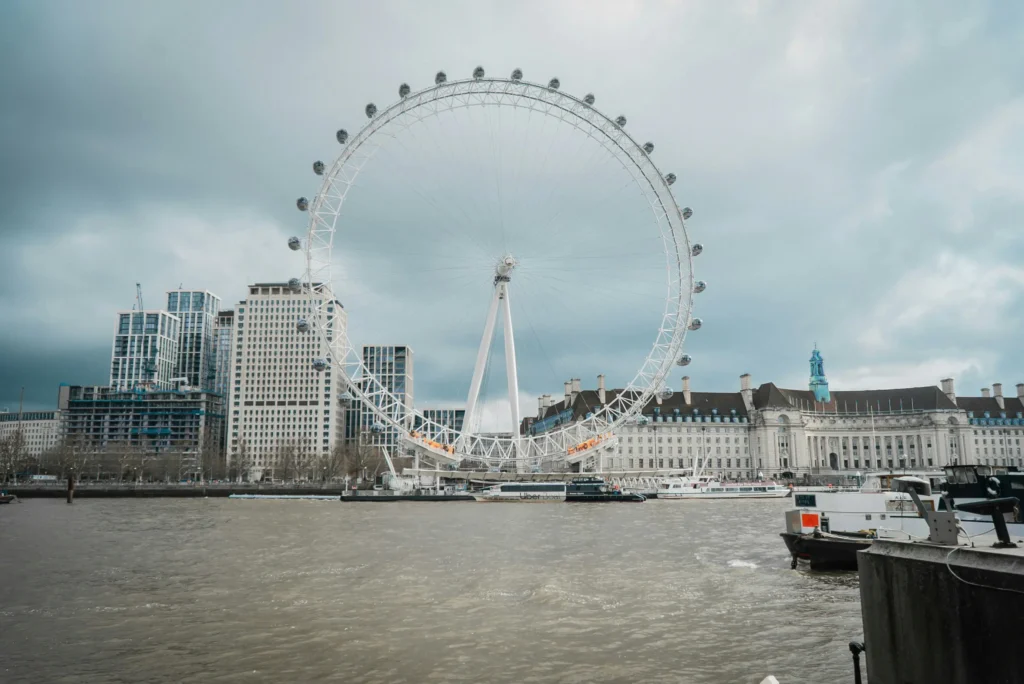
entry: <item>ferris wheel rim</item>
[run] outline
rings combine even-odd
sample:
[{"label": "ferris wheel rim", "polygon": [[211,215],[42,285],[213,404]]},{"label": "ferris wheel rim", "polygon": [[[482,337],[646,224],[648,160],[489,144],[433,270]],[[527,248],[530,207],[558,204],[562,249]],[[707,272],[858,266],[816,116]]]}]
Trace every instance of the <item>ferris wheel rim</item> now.
[{"label": "ferris wheel rim", "polygon": [[[598,435],[607,434],[633,418],[660,389],[680,354],[692,316],[694,285],[691,248],[684,215],[670,189],[675,174],[663,174],[650,157],[650,152],[623,129],[625,121],[613,120],[594,107],[591,95],[581,99],[550,86],[517,79],[488,77],[441,82],[413,93],[408,91],[397,101],[379,112],[374,105],[367,105],[368,122],[346,141],[339,140],[344,146],[328,170],[318,161],[324,180],[309,208],[310,219],[305,246],[306,268],[302,284],[313,310],[309,321],[342,373],[345,389],[366,406],[383,425],[409,434],[415,417],[456,441],[466,437],[473,439],[465,455],[484,454],[479,460],[534,461],[545,455],[565,454],[567,447]],[[426,110],[407,125],[463,107],[482,106],[524,106],[518,100],[531,101],[529,108],[573,126],[604,147],[629,173],[650,204],[663,239],[669,288],[662,320],[654,343],[633,379],[613,400],[585,418],[538,435],[511,436],[511,442],[530,441],[533,447],[526,455],[506,438],[474,434],[470,425],[459,431],[431,423],[413,406],[409,406],[376,381],[358,353],[354,359],[348,359],[356,350],[349,340],[347,329],[332,333],[324,323],[327,317],[313,303],[333,301],[332,254],[341,208],[356,177],[377,150],[357,156],[364,144],[405,115]],[[399,406],[404,423],[394,417]],[[362,385],[377,383],[371,393]],[[443,101],[452,101],[447,107],[435,106]],[[673,283],[673,256],[677,283]],[[346,187],[339,192],[339,177]],[[332,296],[316,298],[325,291]],[[670,235],[672,246],[664,241]]]}]

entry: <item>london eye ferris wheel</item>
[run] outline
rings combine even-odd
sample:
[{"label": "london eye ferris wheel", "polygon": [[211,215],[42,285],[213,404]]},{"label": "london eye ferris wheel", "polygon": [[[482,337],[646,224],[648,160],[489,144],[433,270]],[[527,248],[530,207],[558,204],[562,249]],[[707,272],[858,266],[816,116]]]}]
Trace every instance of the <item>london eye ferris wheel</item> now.
[{"label": "london eye ferris wheel", "polygon": [[[290,249],[305,252],[305,272],[290,284],[309,295],[310,315],[295,322],[300,332],[318,336],[330,355],[312,360],[314,370],[339,372],[345,389],[340,400],[359,404],[370,432],[396,434],[393,452],[414,452],[439,467],[455,468],[463,463],[515,470],[558,469],[614,445],[620,427],[637,419],[651,398],[671,396],[669,373],[692,360],[683,350],[686,333],[702,325],[693,315],[693,296],[707,286],[693,277],[692,260],[704,248],[686,235],[691,210],[678,206],[672,190],[677,175],[660,171],[653,160],[654,145],[631,137],[625,116],[609,117],[597,110],[593,93],[578,98],[563,91],[557,77],[543,83],[527,82],[518,68],[508,78],[487,76],[479,66],[468,79],[452,80],[438,71],[431,86],[415,91],[403,82],[394,105],[365,105],[366,124],[357,131],[337,130],[341,152],[332,163],[314,162],[312,170],[324,180],[313,199],[299,198],[296,206],[310,215],[306,236],[289,238]],[[412,391],[400,391],[369,364],[347,329],[333,330],[327,310],[335,294],[357,297],[383,309],[383,293],[397,281],[407,309],[377,318],[381,326],[395,325],[395,335],[421,330],[424,345],[459,347],[466,364],[455,363],[444,371],[469,382],[461,426],[437,419],[412,403]],[[623,348],[637,350],[620,387],[575,410],[573,420],[558,420],[541,430],[521,430],[521,365],[517,361],[517,341],[532,343],[529,361],[551,375],[574,373],[575,359],[608,356],[590,348],[596,336],[612,338],[623,336]],[[486,400],[493,357],[503,350],[505,394],[500,403]],[[462,324],[479,329],[484,331],[470,353],[466,337],[452,332]],[[415,204],[415,213],[401,213],[402,200]],[[488,416],[502,429],[485,429]],[[640,329],[646,342],[633,346]],[[500,327],[504,344],[495,344]]]}]

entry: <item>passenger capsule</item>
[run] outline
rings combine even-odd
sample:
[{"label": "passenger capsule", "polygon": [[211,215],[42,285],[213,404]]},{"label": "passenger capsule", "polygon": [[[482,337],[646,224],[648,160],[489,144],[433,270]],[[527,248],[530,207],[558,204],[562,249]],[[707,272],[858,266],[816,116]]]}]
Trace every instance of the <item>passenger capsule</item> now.
[{"label": "passenger capsule", "polygon": [[322,358],[317,358],[312,361],[312,366],[314,370],[318,372],[322,372],[326,370],[327,366],[327,361]]},{"label": "passenger capsule", "polygon": [[348,139],[348,132],[344,129],[339,129],[336,134],[336,138],[339,144],[345,144]]},{"label": "passenger capsule", "polygon": [[297,208],[301,211],[307,211],[309,206],[308,200],[304,197],[297,198],[296,204]]},{"label": "passenger capsule", "polygon": [[435,77],[435,84],[438,85],[445,83],[447,79],[446,75],[444,71],[438,71]]},{"label": "passenger capsule", "polygon": [[368,118],[372,118],[377,114],[377,109],[376,104],[370,103],[365,106],[365,113]]},{"label": "passenger capsule", "polygon": [[645,153],[649,155],[650,154],[654,151],[654,144],[651,142],[647,142],[643,145],[643,149]]},{"label": "passenger capsule", "polygon": [[299,291],[301,288],[301,281],[297,278],[291,278],[288,282],[288,287],[293,291]]},{"label": "passenger capsule", "polygon": [[682,211],[682,215],[684,219],[685,220],[686,220],[690,219],[693,214],[693,210],[689,207],[685,207]]},{"label": "passenger capsule", "polygon": [[347,406],[351,404],[354,398],[350,392],[346,391],[340,395],[339,399],[342,404]]},{"label": "passenger capsule", "polygon": [[627,122],[626,117],[619,115],[615,120],[616,125],[620,127],[624,127],[625,126]]},{"label": "passenger capsule", "polygon": [[406,98],[410,94],[411,90],[410,86],[406,83],[402,83],[399,88],[399,94],[401,98]]},{"label": "passenger capsule", "polygon": [[640,415],[637,421],[639,425],[645,425],[649,424],[650,420],[647,416],[643,415]]},{"label": "passenger capsule", "polygon": [[703,245],[700,243],[695,243],[692,247],[691,251],[691,255],[695,257],[701,254],[703,250]]},{"label": "passenger capsule", "polygon": [[688,327],[690,331],[695,331],[701,328],[702,324],[702,320],[699,318],[693,318],[690,323]]},{"label": "passenger capsule", "polygon": [[665,180],[667,184],[671,186],[676,182],[677,178],[674,173],[670,173],[665,176]]},{"label": "passenger capsule", "polygon": [[595,103],[595,96],[591,93],[589,93],[584,96],[583,100],[586,105],[591,106]]},{"label": "passenger capsule", "polygon": [[288,239],[288,247],[293,251],[298,251],[301,247],[301,241],[297,236],[293,236]]},{"label": "passenger capsule", "polygon": [[671,398],[674,394],[673,390],[668,387],[664,387],[659,391],[659,395],[662,400],[667,400]]},{"label": "passenger capsule", "polygon": [[323,175],[325,168],[324,162],[318,160],[314,162],[312,167],[315,174],[318,175]]},{"label": "passenger capsule", "polygon": [[558,78],[552,78],[547,85],[550,90],[558,90],[560,86],[560,82]]},{"label": "passenger capsule", "polygon": [[478,80],[484,78],[485,74],[484,68],[481,66],[477,66],[473,71],[473,78]]},{"label": "passenger capsule", "polygon": [[296,328],[298,332],[303,333],[309,332],[310,328],[310,325],[307,320],[303,318],[299,318],[296,323]]},{"label": "passenger capsule", "polygon": [[700,293],[704,292],[707,286],[706,282],[702,280],[699,280],[694,283],[693,289],[694,293]]},{"label": "passenger capsule", "polygon": [[677,361],[677,366],[688,366],[692,361],[692,357],[687,354],[682,354]]},{"label": "passenger capsule", "polygon": [[523,74],[522,70],[517,68],[518,69],[514,69],[511,75],[511,80],[515,81],[519,81],[523,78]]},{"label": "passenger capsule", "polygon": [[371,427],[371,431],[374,433],[382,433],[386,427],[380,422],[374,422]]}]

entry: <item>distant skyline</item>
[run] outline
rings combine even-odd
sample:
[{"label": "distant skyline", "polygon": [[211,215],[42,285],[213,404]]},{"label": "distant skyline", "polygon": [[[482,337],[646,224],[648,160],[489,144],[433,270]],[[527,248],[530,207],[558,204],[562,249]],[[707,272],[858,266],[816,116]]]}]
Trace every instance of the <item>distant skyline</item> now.
[{"label": "distant skyline", "polygon": [[[695,363],[670,375],[673,389],[687,373],[695,390],[735,391],[742,373],[786,387],[807,387],[809,353],[817,340],[833,390],[932,385],[951,375],[961,396],[1000,381],[1009,395],[1024,378],[1024,226],[1024,6],[1017,3],[733,3],[543,2],[454,4],[298,2],[68,3],[15,0],[0,5],[0,91],[0,234],[0,406],[15,410],[24,385],[26,410],[53,409],[59,384],[106,384],[116,312],[131,308],[140,281],[148,308],[164,308],[167,291],[181,286],[215,292],[232,309],[251,283],[299,276],[300,259],[284,247],[287,236],[305,234],[295,197],[313,197],[319,184],[309,164],[338,154],[334,130],[362,126],[366,102],[394,102],[399,82],[423,88],[439,68],[464,79],[478,63],[503,76],[518,66],[530,81],[557,76],[568,93],[595,92],[602,112],[628,115],[630,133],[655,142],[657,164],[680,175],[676,197],[695,211],[689,231],[707,247],[694,268],[710,285],[694,309],[705,325],[686,339]],[[418,206],[386,183],[399,166],[384,158],[351,207],[362,233],[346,239],[335,292],[349,310],[354,343],[408,344],[416,350],[417,405],[442,406],[463,401],[484,316],[468,288],[411,275],[408,255],[360,252],[382,231],[414,253],[428,236],[456,263],[464,245],[446,241],[444,215]],[[523,413],[535,412],[537,394],[561,392],[561,381],[576,376],[593,388],[597,372],[608,372],[610,385],[636,367],[638,331],[654,330],[639,295],[634,308],[625,297],[603,319],[598,309],[585,309],[583,333],[569,328],[560,345],[566,305],[530,309],[516,321]],[[646,293],[640,258],[576,272],[568,283],[551,278],[536,293],[572,303],[603,286]],[[586,228],[607,255],[623,253],[632,225],[594,206],[560,231]],[[431,177],[409,171],[397,180],[418,179],[427,193],[465,197],[479,169],[446,167],[422,149]],[[563,166],[568,199],[587,206],[587,157]],[[520,198],[522,207],[544,204],[535,190],[551,183],[538,161]],[[408,318],[425,301],[430,315]],[[504,391],[491,393],[497,411]]]}]

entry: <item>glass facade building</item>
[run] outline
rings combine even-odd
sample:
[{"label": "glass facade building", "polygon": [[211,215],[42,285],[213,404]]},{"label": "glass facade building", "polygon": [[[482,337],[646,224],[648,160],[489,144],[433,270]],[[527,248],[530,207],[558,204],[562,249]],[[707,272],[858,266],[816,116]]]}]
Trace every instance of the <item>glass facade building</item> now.
[{"label": "glass facade building", "polygon": [[420,432],[428,439],[442,443],[451,443],[452,435],[448,432],[439,430],[437,426],[439,425],[448,430],[458,432],[462,430],[466,410],[462,408],[425,408],[420,411],[425,419],[433,423],[426,423],[417,415],[414,422],[414,429]]},{"label": "glass facade building", "polygon": [[234,310],[218,311],[213,337],[214,361],[214,375],[213,390],[225,396],[229,394],[231,358],[231,344],[234,322]]},{"label": "glass facade building", "polygon": [[[375,377],[379,383],[406,406],[412,406],[414,401],[413,388],[413,350],[406,346],[382,345],[363,345],[362,359],[367,373]],[[371,428],[376,419],[373,410],[365,405],[361,407],[360,431],[364,436],[364,443],[380,446],[395,447],[400,443],[395,428],[389,428],[380,433],[371,433]],[[407,416],[399,415],[394,417],[400,421],[405,421]]]},{"label": "glass facade building", "polygon": [[214,339],[214,330],[221,299],[207,291],[178,290],[167,292],[167,311],[179,319],[180,323],[175,378],[185,378],[185,384],[192,388],[213,389],[216,379]]},{"label": "glass facade building", "polygon": [[110,386],[122,390],[129,390],[138,387],[169,389],[177,369],[178,355],[178,343],[181,323],[177,317],[165,311],[123,311],[117,313],[117,323],[115,329],[110,375]]}]

